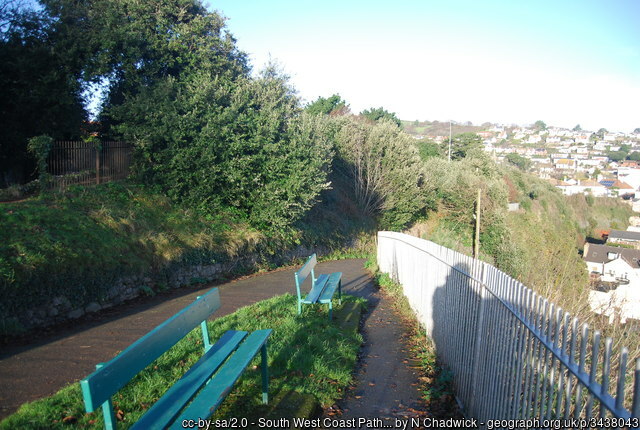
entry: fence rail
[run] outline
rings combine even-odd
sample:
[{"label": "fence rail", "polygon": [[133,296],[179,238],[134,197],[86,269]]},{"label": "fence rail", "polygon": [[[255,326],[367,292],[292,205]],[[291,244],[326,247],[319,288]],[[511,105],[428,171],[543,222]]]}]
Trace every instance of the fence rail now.
[{"label": "fence rail", "polygon": [[97,145],[96,143],[80,141],[56,141],[50,153],[48,160],[48,172],[52,177],[52,187],[63,189],[72,184],[95,184],[122,179],[128,177],[132,153],[132,147],[128,143],[120,142],[101,142]]},{"label": "fence rail", "polygon": [[[627,371],[628,351],[623,347],[616,359],[612,359],[612,340],[607,338],[602,343],[599,331],[591,333],[587,325],[580,325],[578,320],[493,266],[425,240],[399,233],[378,232],[378,262],[380,270],[402,285],[405,294],[417,317],[435,344],[438,355],[453,373],[457,396],[467,413],[482,422],[499,419],[538,420],[536,427],[544,427],[544,419],[587,420],[587,425],[605,427],[639,427],[640,405],[640,360],[636,360],[632,377]],[[575,422],[562,422],[562,427],[580,427]]]}]

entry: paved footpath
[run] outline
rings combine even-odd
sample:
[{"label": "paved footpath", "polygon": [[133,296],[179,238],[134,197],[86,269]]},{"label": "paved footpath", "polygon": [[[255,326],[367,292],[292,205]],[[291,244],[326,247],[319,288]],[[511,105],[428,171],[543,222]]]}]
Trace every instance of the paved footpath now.
[{"label": "paved footpath", "polygon": [[[93,371],[96,363],[107,361],[156,326],[189,304],[199,295],[212,287],[208,285],[200,288],[182,288],[145,300],[140,300],[101,312],[67,327],[48,332],[28,344],[3,346],[0,350],[0,419],[14,412],[20,405],[52,394],[67,384],[75,383]],[[417,376],[410,366],[410,357],[403,339],[403,329],[389,302],[375,287],[369,274],[363,267],[363,260],[354,259],[319,263],[315,273],[343,272],[343,291],[369,299],[369,311],[364,317],[363,334],[365,341],[354,385],[338,405],[336,418],[362,417],[383,418],[413,416],[422,408],[416,386]],[[219,285],[222,306],[213,317],[232,313],[241,307],[287,292],[294,294],[293,268],[249,277]]]}]

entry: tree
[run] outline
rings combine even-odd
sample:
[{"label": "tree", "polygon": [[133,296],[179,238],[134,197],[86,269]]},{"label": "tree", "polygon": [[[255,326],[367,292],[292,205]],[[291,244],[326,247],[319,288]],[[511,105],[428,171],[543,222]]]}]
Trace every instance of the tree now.
[{"label": "tree", "polygon": [[616,162],[624,160],[627,156],[627,153],[623,151],[610,151],[606,153],[607,157],[612,161]]},{"label": "tree", "polygon": [[281,229],[298,219],[314,204],[320,192],[330,186],[327,179],[332,157],[326,117],[303,115],[300,103],[286,77],[275,67],[269,66],[256,78],[250,78],[246,55],[238,50],[220,15],[208,11],[199,0],[106,1],[43,0],[59,31],[61,44],[76,54],[85,84],[105,81],[108,87],[100,118],[107,135],[125,139],[135,145],[133,172],[136,179],[163,192],[173,200],[210,215],[230,206],[260,229]]},{"label": "tree", "polygon": [[577,132],[582,131],[582,129],[580,125],[581,124],[578,124],[571,130]]},{"label": "tree", "polygon": [[57,42],[57,35],[54,23],[48,16],[40,11],[9,6],[16,5],[7,4],[0,11],[0,21],[3,30],[0,34],[0,81],[4,84],[0,94],[0,187],[32,179],[36,161],[27,153],[27,142],[29,138],[45,134],[57,139],[70,139],[79,137],[82,124],[86,117],[81,94],[82,89],[78,80],[80,76],[79,71],[74,66],[74,60]]},{"label": "tree", "polygon": [[517,167],[521,170],[526,171],[531,167],[531,160],[520,155],[516,153],[508,153],[505,158],[509,163]]},{"label": "tree", "polygon": [[316,100],[305,107],[306,111],[311,114],[320,114],[336,116],[337,115],[344,115],[349,113],[349,107],[346,101],[342,100],[339,94],[334,94],[328,98],[320,97]]},{"label": "tree", "polygon": [[475,133],[467,132],[453,136],[451,146],[451,160],[458,160],[467,157],[472,152],[482,150],[482,139]]},{"label": "tree", "polygon": [[351,169],[351,175],[354,181],[354,189],[357,201],[365,213],[378,217],[382,228],[402,229],[416,219],[424,210],[427,204],[426,195],[422,189],[424,174],[421,161],[410,136],[400,130],[394,121],[383,119],[372,124],[353,117],[349,117],[344,119],[336,140],[339,156],[347,162]]},{"label": "tree", "polygon": [[443,149],[440,145],[433,141],[429,139],[416,140],[415,144],[418,149],[421,160],[426,160],[433,157],[444,157]]},{"label": "tree", "polygon": [[401,122],[399,118],[393,113],[386,111],[384,108],[381,107],[377,108],[371,108],[363,111],[359,114],[372,121],[389,120],[397,124],[398,128],[401,126]]},{"label": "tree", "polygon": [[247,76],[249,71],[246,55],[237,49],[234,39],[225,28],[224,19],[215,12],[209,12],[199,0],[147,1],[143,2],[90,0],[79,2],[72,0],[42,0],[45,9],[55,23],[58,45],[71,55],[75,65],[81,69],[81,76],[86,89],[92,84],[106,84],[107,90],[100,118],[106,132],[117,136],[112,128],[120,124],[125,124],[131,119],[127,112],[137,110],[135,105],[161,89],[172,86],[179,91],[191,91],[187,85],[197,84],[194,77],[207,75],[218,82],[221,88],[241,76]]},{"label": "tree", "polygon": [[636,161],[640,161],[640,152],[636,151],[630,153],[627,157],[628,160]]},{"label": "tree", "polygon": [[640,128],[636,128],[633,133],[638,134],[640,134]]},{"label": "tree", "polygon": [[534,123],[534,129],[536,129],[538,131],[543,131],[547,129],[547,125],[544,122],[540,120],[539,120]]},{"label": "tree", "polygon": [[609,132],[608,131],[606,128],[600,128],[595,134],[598,138],[603,139],[605,134]]},{"label": "tree", "polygon": [[135,172],[138,178],[161,189],[171,198],[207,213],[214,213],[221,208],[232,207],[246,216],[253,225],[262,229],[280,229],[299,219],[315,202],[320,192],[330,186],[327,180],[332,158],[328,118],[318,115],[301,114],[301,109],[287,78],[273,68],[268,68],[256,79],[245,77],[221,87],[218,80],[204,72],[193,75],[180,86],[175,79],[168,79],[164,84],[142,92],[131,106],[123,106],[132,117],[129,121],[118,126],[117,131],[136,145],[138,157]]}]

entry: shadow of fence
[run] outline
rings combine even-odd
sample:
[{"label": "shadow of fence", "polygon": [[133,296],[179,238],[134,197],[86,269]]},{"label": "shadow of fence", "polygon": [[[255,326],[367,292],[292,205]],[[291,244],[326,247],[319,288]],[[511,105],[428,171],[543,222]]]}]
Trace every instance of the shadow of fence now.
[{"label": "shadow of fence", "polygon": [[381,271],[390,274],[395,281],[400,283],[417,317],[435,343],[438,356],[453,373],[457,396],[466,413],[480,421],[513,419],[530,420],[533,427],[583,427],[549,420],[584,420],[575,422],[606,427],[610,422],[616,427],[637,426],[632,418],[639,416],[640,408],[640,359],[636,361],[634,385],[626,383],[632,378],[627,373],[628,350],[624,348],[614,354],[610,338],[601,343],[601,335],[597,330],[591,334],[587,324],[581,326],[578,320],[493,266],[425,240],[399,233],[378,232],[378,263]]}]

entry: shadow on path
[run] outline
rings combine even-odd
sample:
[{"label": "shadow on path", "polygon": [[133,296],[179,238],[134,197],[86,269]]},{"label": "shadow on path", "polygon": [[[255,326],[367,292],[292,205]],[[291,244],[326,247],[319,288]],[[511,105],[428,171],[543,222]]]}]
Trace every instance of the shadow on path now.
[{"label": "shadow on path", "polygon": [[[136,300],[76,321],[65,326],[44,332],[29,343],[27,339],[0,347],[0,420],[16,411],[21,404],[51,395],[66,385],[76,382],[93,371],[97,363],[106,361],[192,302],[197,296],[210,289],[215,284],[210,284],[197,288],[184,288],[171,291],[152,298]],[[240,308],[268,298],[286,293],[295,294],[294,268],[244,278],[219,285],[222,307],[214,314],[215,318],[231,313]],[[343,271],[343,288],[346,293],[359,294],[371,279],[363,266],[364,260],[354,259],[320,263],[317,267],[317,273]]]},{"label": "shadow on path", "polygon": [[[49,332],[30,343],[4,346],[0,354],[0,419],[14,412],[21,404],[53,394],[67,384],[74,383],[92,372],[96,364],[107,360],[193,301],[198,295],[211,288],[211,284],[202,287],[175,290],[147,300],[132,302],[79,321],[54,333]],[[353,389],[340,404],[344,411],[344,417],[370,417],[415,416],[414,408],[420,409],[417,375],[410,367],[408,346],[404,342],[404,330],[388,299],[382,295],[363,266],[364,260],[354,259],[320,263],[315,272],[319,274],[339,271],[343,273],[343,292],[368,299],[368,310],[363,319],[364,343]],[[214,318],[231,313],[239,308],[284,293],[296,294],[293,273],[297,267],[245,278],[219,285],[222,307],[215,313]]]},{"label": "shadow on path", "polygon": [[368,311],[363,321],[362,330],[364,341],[360,361],[356,370],[354,385],[348,391],[344,399],[337,403],[337,411],[328,411],[323,418],[345,420],[362,418],[379,419],[368,424],[378,422],[384,425],[393,425],[397,419],[421,418],[424,414],[424,405],[418,386],[419,372],[413,368],[417,364],[412,357],[407,330],[394,308],[393,301],[374,285],[373,281],[368,281],[358,293],[369,300]]}]

